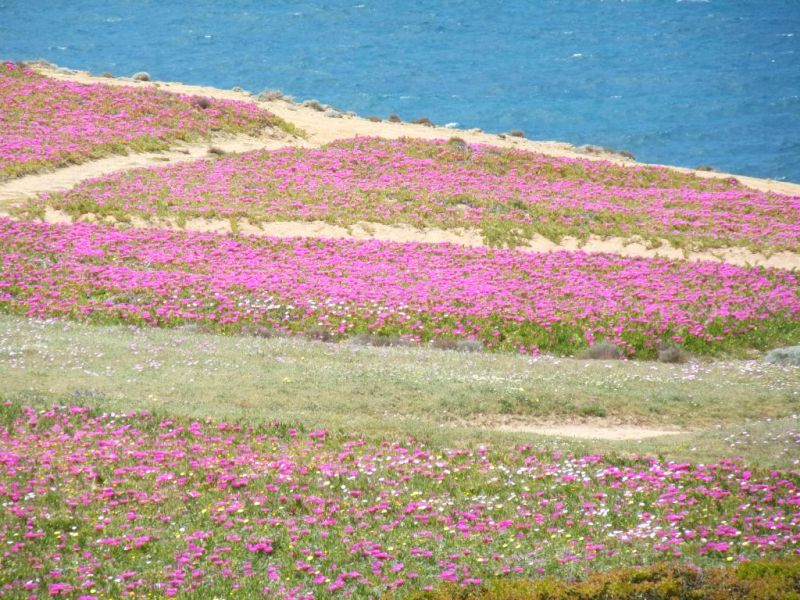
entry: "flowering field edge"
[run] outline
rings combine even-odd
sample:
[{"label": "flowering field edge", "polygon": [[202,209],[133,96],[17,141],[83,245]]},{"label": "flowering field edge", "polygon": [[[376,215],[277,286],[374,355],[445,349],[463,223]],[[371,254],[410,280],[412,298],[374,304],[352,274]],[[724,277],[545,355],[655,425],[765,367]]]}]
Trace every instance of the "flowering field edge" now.
[{"label": "flowering field edge", "polygon": [[[511,579],[553,577],[582,580],[597,571],[669,561],[679,572],[687,561],[702,567],[737,564],[736,578],[776,575],[781,571],[754,561],[790,559],[800,542],[797,469],[758,469],[730,459],[711,464],[682,463],[645,456],[617,457],[566,452],[545,444],[508,447],[433,447],[413,438],[374,440],[317,429],[304,431],[280,422],[248,424],[202,419],[184,419],[137,411],[112,414],[74,405],[37,409],[5,401],[0,407],[0,438],[2,446],[0,537],[3,541],[2,591],[14,597],[21,593],[90,598],[129,596],[210,597],[231,595],[277,598],[404,597],[449,583],[475,591],[519,584]],[[630,574],[632,584],[654,580],[661,567],[653,567],[649,579]]]},{"label": "flowering field edge", "polygon": [[164,151],[177,142],[193,142],[220,133],[258,135],[266,128],[277,128],[290,135],[301,136],[303,132],[287,121],[259,108],[256,104],[241,101],[219,100],[168,93],[156,88],[120,88],[100,83],[80,84],[52,79],[21,65],[4,61],[0,66],[0,181],[73,164],[78,164],[113,154]]},{"label": "flowering field edge", "polygon": [[92,224],[54,225],[0,219],[0,249],[3,259],[0,283],[0,311],[39,317],[66,317],[91,322],[172,327],[194,322],[221,332],[279,335],[302,334],[329,341],[361,335],[391,343],[431,343],[443,348],[511,350],[526,353],[573,354],[606,339],[630,357],[652,358],[664,344],[678,345],[686,352],[709,355],[761,351],[791,340],[800,333],[800,288],[795,274],[774,269],[744,268],[709,262],[685,263],[663,259],[636,259],[580,252],[528,253],[453,245],[300,238],[255,238],[246,236],[186,233],[153,229],[120,229]]},{"label": "flowering field edge", "polygon": [[[800,597],[800,556],[785,559],[755,561],[742,565],[702,569],[691,564],[660,563],[632,568],[616,569],[590,575],[586,580],[571,581],[548,578],[539,580],[507,579],[489,580],[478,590],[450,585],[441,585],[429,591],[415,592],[405,597],[411,600],[551,600],[573,598],[584,600],[628,600],[686,598],[697,600],[717,600],[722,597],[733,600],[784,599]],[[392,600],[393,596],[389,595],[383,600]]]},{"label": "flowering field edge", "polygon": [[[378,347],[356,340],[335,344],[292,338],[211,334],[194,325],[173,329],[91,325],[73,321],[29,319],[0,314],[0,373],[6,398],[44,405],[83,402],[116,411],[134,408],[157,410],[167,405],[182,416],[208,416],[222,420],[278,418],[309,427],[376,432],[389,436],[411,433],[432,440],[521,440],[548,424],[585,424],[588,428],[630,426],[687,430],[687,434],[649,440],[647,448],[682,459],[713,460],[736,454],[758,464],[787,465],[795,454],[790,435],[800,393],[800,372],[755,360],[737,361],[690,360],[681,364],[640,361],[597,361],[504,353],[457,352],[410,346]],[[761,424],[749,423],[746,436],[737,424],[757,419]],[[697,428],[720,426],[703,436]]]}]

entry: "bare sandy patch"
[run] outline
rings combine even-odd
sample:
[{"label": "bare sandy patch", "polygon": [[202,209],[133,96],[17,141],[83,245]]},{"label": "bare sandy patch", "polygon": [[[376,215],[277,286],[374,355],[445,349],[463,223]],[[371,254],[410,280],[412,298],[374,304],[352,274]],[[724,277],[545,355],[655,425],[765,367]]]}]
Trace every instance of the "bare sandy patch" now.
[{"label": "bare sandy patch", "polygon": [[469,426],[495,431],[514,433],[522,433],[579,439],[619,441],[643,439],[684,434],[689,432],[673,428],[656,428],[623,424],[607,419],[598,419],[587,422],[557,423],[549,421],[541,421],[519,417],[488,415],[482,418],[470,421]]},{"label": "bare sandy patch", "polygon": [[641,428],[643,427],[611,426],[607,427],[575,424],[573,425],[505,425],[492,428],[495,430],[516,433],[528,433],[551,436],[593,440],[615,440],[619,441],[644,439],[665,436],[678,435],[686,432],[676,430]]}]

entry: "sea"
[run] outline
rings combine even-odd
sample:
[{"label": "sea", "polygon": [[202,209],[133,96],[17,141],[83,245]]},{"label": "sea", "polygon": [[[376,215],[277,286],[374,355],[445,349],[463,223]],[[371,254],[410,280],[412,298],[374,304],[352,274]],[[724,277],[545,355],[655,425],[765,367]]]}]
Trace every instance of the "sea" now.
[{"label": "sea", "polygon": [[300,100],[316,98],[341,110],[384,117],[394,113],[408,121],[425,116],[440,124],[498,132],[522,130],[526,137],[602,146],[633,153],[639,161],[695,167],[702,164],[733,173],[800,182],[800,0],[152,0],[0,0],[0,60],[44,59],[64,67],[125,76],[144,70],[156,79],[251,90],[277,89]]}]

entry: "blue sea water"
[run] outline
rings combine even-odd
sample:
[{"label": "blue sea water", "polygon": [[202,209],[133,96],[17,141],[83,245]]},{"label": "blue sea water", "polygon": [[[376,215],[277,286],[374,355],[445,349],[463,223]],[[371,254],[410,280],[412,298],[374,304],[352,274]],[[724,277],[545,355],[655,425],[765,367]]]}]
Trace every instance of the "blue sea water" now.
[{"label": "blue sea water", "polygon": [[693,166],[704,163],[726,171],[800,182],[800,0],[409,0],[404,2],[388,0],[185,0],[0,0],[0,58],[19,60],[42,58],[66,67],[126,75],[145,69],[153,78],[252,90],[279,89],[300,99],[315,98],[344,110],[384,116],[394,113],[410,120],[424,115],[439,123],[451,123],[498,132],[521,128],[531,138],[595,144],[631,151],[641,161]]}]

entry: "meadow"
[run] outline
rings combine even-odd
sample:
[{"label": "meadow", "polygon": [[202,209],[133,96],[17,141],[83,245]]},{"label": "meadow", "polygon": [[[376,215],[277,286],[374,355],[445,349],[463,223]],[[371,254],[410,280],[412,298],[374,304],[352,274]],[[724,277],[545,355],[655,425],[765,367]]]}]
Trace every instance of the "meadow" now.
[{"label": "meadow", "polygon": [[[0,420],[3,568],[0,588],[5,597],[223,597],[231,595],[296,598],[357,597],[541,597],[587,579],[587,598],[617,585],[619,597],[668,597],[677,589],[721,583],[753,592],[750,597],[781,597],[792,590],[795,564],[785,559],[798,551],[798,498],[797,369],[744,361],[673,364],[595,361],[311,342],[294,338],[257,338],[145,327],[104,326],[0,316]],[[608,406],[610,419],[642,423],[680,422],[701,429],[665,438],[614,443],[556,438],[490,426],[496,415],[574,420],[582,407]],[[757,413],[764,421],[742,423]]]},{"label": "meadow", "polygon": [[797,478],[779,471],[753,471],[736,462],[696,465],[646,458],[611,461],[598,454],[576,455],[524,445],[508,449],[435,449],[413,439],[376,443],[357,437],[332,436],[325,430],[301,431],[280,422],[255,426],[233,423],[162,418],[143,413],[99,414],[78,405],[37,411],[6,402],[3,407],[3,490],[4,590],[86,598],[122,594],[209,597],[229,594],[321,598],[336,594],[375,596],[408,588],[428,590],[443,582],[479,587],[485,578],[577,574],[604,567],[637,564],[663,557],[728,562],[783,555],[796,550],[800,515],[792,509],[798,498]]},{"label": "meadow", "polygon": [[0,180],[87,161],[111,154],[165,150],[177,141],[193,141],[210,137],[214,132],[256,135],[266,128],[285,126],[283,121],[252,103],[172,94],[151,87],[135,88],[122,88],[99,84],[88,85],[56,80],[39,74],[30,68],[10,62],[0,64]]},{"label": "meadow", "polygon": [[[758,360],[692,360],[679,365],[648,361],[605,361],[525,355],[506,352],[463,352],[425,347],[378,347],[361,343],[357,338],[338,343],[204,332],[192,325],[171,329],[122,325],[96,325],[53,319],[46,320],[0,315],[0,371],[4,383],[2,399],[41,408],[78,403],[117,414],[135,408],[182,418],[257,423],[278,420],[308,430],[321,428],[349,435],[369,433],[374,439],[398,439],[413,436],[437,447],[474,446],[484,443],[505,447],[532,440],[575,452],[648,453],[680,462],[708,463],[738,456],[752,466],[788,469],[797,467],[797,408],[800,401],[800,370]],[[581,423],[601,434],[604,428],[672,429],[675,435],[618,441],[545,438],[546,425]]]},{"label": "meadow", "polygon": [[120,322],[169,327],[191,322],[205,323],[225,332],[257,327],[265,335],[283,335],[315,331],[320,336],[335,338],[366,334],[418,343],[440,340],[462,340],[478,347],[536,354],[543,352],[574,354],[602,340],[618,345],[628,356],[654,357],[660,344],[673,344],[697,354],[743,353],[794,339],[800,329],[800,299],[796,274],[776,269],[744,268],[719,263],[624,258],[609,254],[566,252],[540,254],[443,244],[396,243],[373,241],[229,236],[150,229],[121,229],[97,224],[56,225],[0,219],[0,248],[4,256],[4,271],[0,286],[0,309],[29,316],[64,316],[101,323]]},{"label": "meadow", "polygon": [[405,139],[358,138],[334,142],[321,148],[261,151],[182,164],[131,170],[87,181],[66,193],[47,194],[26,206],[27,213],[40,216],[46,206],[62,210],[77,219],[86,215],[126,222],[133,216],[181,224],[193,218],[222,219],[256,224],[274,221],[322,221],[345,226],[361,222],[408,225],[419,228],[478,229],[488,246],[524,246],[536,233],[558,243],[565,237],[635,237],[656,246],[662,243],[693,250],[742,246],[763,253],[800,250],[800,198],[758,191],[743,186],[734,179],[705,179],[660,167],[621,165],[596,160],[553,157],[522,151],[467,144],[457,138],[448,142]]},{"label": "meadow", "polygon": [[[539,253],[515,249],[537,234],[553,239],[619,236],[693,249],[743,247],[764,253],[799,250],[798,197],[755,191],[732,179],[703,179],[662,168],[547,156],[447,140],[355,138],[316,148],[286,148],[120,172],[32,199],[0,224],[0,598],[224,598],[547,599],[800,598],[800,368],[765,363],[763,351],[800,340],[800,273],[791,270],[574,251]],[[0,65],[0,179],[120,152],[151,150],[221,132],[257,135],[266,126],[298,131],[251,103],[166,94],[156,88],[58,82],[16,64]],[[481,231],[486,246],[242,235],[235,224],[319,220],[345,226],[365,222]],[[200,233],[163,228],[197,218],[230,220],[232,234]],[[40,220],[48,207],[67,212],[76,222],[56,224]],[[587,360],[603,344],[619,352],[618,360]]]}]

